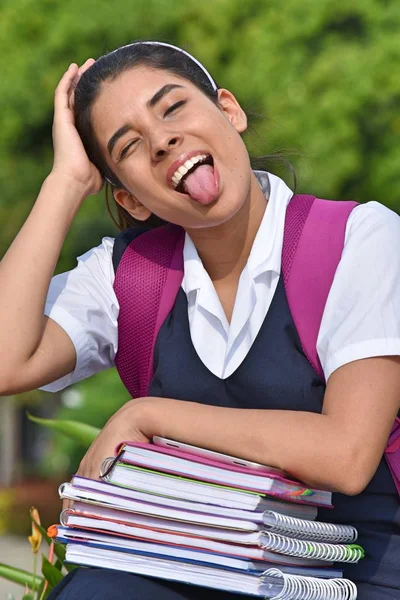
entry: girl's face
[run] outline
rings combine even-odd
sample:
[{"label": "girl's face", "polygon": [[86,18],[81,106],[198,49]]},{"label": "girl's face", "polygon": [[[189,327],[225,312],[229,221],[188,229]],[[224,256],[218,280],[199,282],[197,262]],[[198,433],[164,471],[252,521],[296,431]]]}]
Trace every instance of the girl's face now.
[{"label": "girl's face", "polygon": [[[191,82],[167,71],[155,69],[145,66],[137,66],[123,73],[114,80],[105,82],[93,106],[92,115],[94,131],[109,166],[126,188],[114,190],[114,198],[135,217],[144,220],[152,213],[167,221],[181,225],[187,229],[217,226],[229,220],[243,205],[249,197],[252,177],[247,150],[240,135],[247,127],[246,116],[232,94],[226,90],[218,90],[220,106],[217,106]],[[208,192],[204,195],[201,188],[197,193],[197,199],[184,192],[180,186],[176,189],[176,172],[180,165],[194,156],[207,156],[208,161],[212,160],[212,167],[208,167],[208,178],[200,177],[196,185],[201,186],[208,183]]]}]

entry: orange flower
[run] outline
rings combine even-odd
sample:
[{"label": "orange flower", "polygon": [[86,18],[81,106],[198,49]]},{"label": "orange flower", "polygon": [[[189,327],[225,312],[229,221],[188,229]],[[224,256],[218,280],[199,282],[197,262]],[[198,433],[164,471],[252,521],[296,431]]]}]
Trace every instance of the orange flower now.
[{"label": "orange flower", "polygon": [[37,522],[40,526],[40,519],[38,511],[35,507],[31,507],[30,512],[32,523],[32,535],[28,537],[29,542],[30,542],[33,553],[36,554],[38,553],[41,543],[42,539],[42,535],[36,524]]}]

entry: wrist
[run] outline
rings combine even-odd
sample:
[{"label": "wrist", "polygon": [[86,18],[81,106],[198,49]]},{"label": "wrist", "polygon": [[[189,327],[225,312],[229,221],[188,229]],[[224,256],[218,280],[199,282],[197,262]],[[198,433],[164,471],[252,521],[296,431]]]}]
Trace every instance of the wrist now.
[{"label": "wrist", "polygon": [[52,190],[56,197],[61,197],[65,200],[71,203],[75,203],[80,206],[82,203],[91,192],[85,184],[65,174],[52,170],[44,181],[42,189]]},{"label": "wrist", "polygon": [[145,397],[143,398],[133,399],[125,405],[126,409],[129,413],[129,420],[132,425],[134,436],[139,434],[144,436],[150,440],[155,435],[160,435],[160,426],[159,421],[160,411],[157,410],[158,406],[157,398]]}]

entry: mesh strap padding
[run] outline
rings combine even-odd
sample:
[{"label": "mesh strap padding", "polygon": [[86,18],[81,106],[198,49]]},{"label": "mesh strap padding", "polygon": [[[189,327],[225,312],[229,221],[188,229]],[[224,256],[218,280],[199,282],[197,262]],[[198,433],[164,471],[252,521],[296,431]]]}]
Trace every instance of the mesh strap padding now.
[{"label": "mesh strap padding", "polygon": [[296,254],[299,241],[307,218],[315,197],[308,195],[294,195],[287,208],[285,223],[282,256],[282,272],[286,289],[289,280],[294,258]]},{"label": "mesh strap padding", "polygon": [[184,231],[178,227],[170,225],[154,229],[141,235],[132,241],[126,249],[119,264],[116,274],[114,288],[120,307],[118,322],[118,350],[115,361],[120,377],[133,398],[146,396],[153,372],[153,351],[159,329],[172,308],[183,277],[183,253]]},{"label": "mesh strap padding", "polygon": [[396,418],[395,422],[391,431],[388,442],[385,452],[385,456],[394,481],[397,490],[400,496],[400,419]]},{"label": "mesh strap padding", "polygon": [[317,199],[311,196],[297,195],[292,198],[287,210],[285,225],[282,258],[282,269],[288,302],[305,354],[317,372],[323,377],[323,373],[316,349],[318,335],[325,305],[344,246],[346,223],[350,213],[357,204],[353,202],[339,202]]}]

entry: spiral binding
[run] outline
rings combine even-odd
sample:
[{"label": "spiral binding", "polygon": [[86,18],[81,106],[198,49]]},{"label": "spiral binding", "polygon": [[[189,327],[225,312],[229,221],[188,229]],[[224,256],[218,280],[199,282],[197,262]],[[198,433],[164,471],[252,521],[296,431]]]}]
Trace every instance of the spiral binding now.
[{"label": "spiral binding", "polygon": [[278,569],[273,568],[263,572],[262,579],[273,578],[281,579],[282,585],[282,590],[270,600],[356,600],[357,596],[357,590],[355,585],[352,581],[345,579],[333,579],[327,580],[311,577],[284,574]]},{"label": "spiral binding", "polygon": [[119,460],[119,454],[115,457],[108,457],[104,459],[100,467],[100,477],[102,480],[107,482],[109,479],[111,472],[115,465]]},{"label": "spiral binding", "polygon": [[[353,526],[327,523],[301,519],[281,514],[274,511],[269,510],[264,512],[264,526],[272,532],[296,538],[325,542],[336,543],[351,543],[357,540],[358,535],[357,531]],[[265,517],[268,517],[272,522],[267,523]]]},{"label": "spiral binding", "polygon": [[309,558],[335,562],[355,563],[364,557],[364,551],[362,547],[355,544],[338,545],[319,542],[300,540],[269,532],[263,532],[261,539],[261,547],[281,554],[303,558]]},{"label": "spiral binding", "polygon": [[71,508],[62,510],[60,516],[60,524],[64,527],[68,527],[68,517],[76,512],[74,509]]},{"label": "spiral binding", "polygon": [[62,498],[65,488],[67,484],[64,482],[65,483],[61,483],[58,488],[58,493],[60,497],[61,498]]}]

